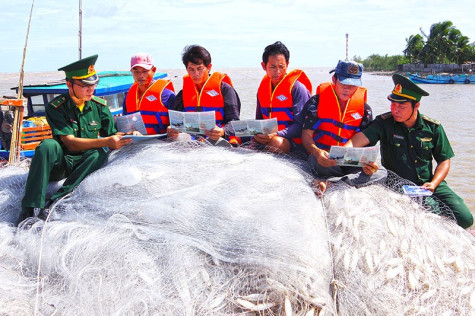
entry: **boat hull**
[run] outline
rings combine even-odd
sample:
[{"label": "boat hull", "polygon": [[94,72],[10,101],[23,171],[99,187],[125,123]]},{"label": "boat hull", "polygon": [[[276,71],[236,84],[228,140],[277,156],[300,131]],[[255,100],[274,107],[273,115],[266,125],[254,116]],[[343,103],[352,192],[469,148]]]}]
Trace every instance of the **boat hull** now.
[{"label": "boat hull", "polygon": [[[22,150],[20,153],[20,158],[29,158],[33,157],[35,150]],[[10,152],[11,151],[5,150],[0,150],[0,161],[3,157],[3,159],[8,160]]]},{"label": "boat hull", "polygon": [[433,75],[429,75],[425,77],[421,76],[417,74],[408,74],[409,77],[413,82],[421,84],[475,84],[475,75],[445,75],[439,74]]}]

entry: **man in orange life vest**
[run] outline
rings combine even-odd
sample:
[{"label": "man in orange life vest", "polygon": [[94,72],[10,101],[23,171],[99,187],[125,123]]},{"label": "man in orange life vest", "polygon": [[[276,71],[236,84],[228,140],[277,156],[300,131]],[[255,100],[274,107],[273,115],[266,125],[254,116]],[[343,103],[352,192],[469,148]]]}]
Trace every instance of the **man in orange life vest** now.
[{"label": "man in orange life vest", "polygon": [[262,119],[277,118],[278,124],[278,132],[267,135],[259,134],[254,136],[254,140],[263,145],[275,148],[285,153],[298,151],[305,152],[301,144],[301,127],[303,123],[303,107],[310,97],[312,88],[310,80],[302,70],[293,70],[287,73],[290,54],[286,46],[279,41],[267,46],[264,51],[261,65],[266,74],[262,80],[258,90],[257,96],[256,119]]},{"label": "man in orange life vest", "polygon": [[[174,105],[174,111],[189,112],[216,111],[216,126],[212,129],[206,132],[207,140],[214,145],[230,144],[223,140],[225,138],[232,143],[236,139],[232,137],[234,132],[230,122],[234,120],[239,120],[241,104],[238,96],[232,85],[230,78],[225,74],[217,72],[210,74],[212,65],[210,53],[203,47],[195,45],[185,47],[182,57],[182,61],[186,68],[188,74],[183,77],[183,89],[177,94]],[[170,127],[167,130],[168,137],[172,139],[178,138],[179,132]]]},{"label": "man in orange life vest", "polygon": [[[328,158],[328,152],[331,146],[343,146],[351,137],[369,124],[372,119],[372,111],[367,102],[367,91],[362,86],[361,77],[363,69],[362,65],[352,61],[339,61],[335,69],[329,73],[335,72],[331,82],[320,84],[317,88],[317,93],[305,104],[302,137],[303,144],[310,154],[308,161],[312,170],[319,178],[336,177],[343,177],[336,179],[330,179],[336,181],[341,179],[351,185],[358,186],[385,179],[386,173],[384,169],[379,171],[377,175],[371,177],[379,168],[375,162],[366,163],[362,168],[356,167],[337,166],[336,161]],[[317,188],[324,192],[327,183],[319,180]]]},{"label": "man in orange life vest", "polygon": [[172,109],[175,98],[173,84],[169,80],[161,79],[155,80],[153,79],[156,69],[151,55],[146,53],[138,53],[131,57],[131,71],[135,81],[128,91],[123,108],[123,114],[130,114],[139,111],[145,124],[146,130],[149,135],[166,133],[167,127],[169,126],[168,109]]}]

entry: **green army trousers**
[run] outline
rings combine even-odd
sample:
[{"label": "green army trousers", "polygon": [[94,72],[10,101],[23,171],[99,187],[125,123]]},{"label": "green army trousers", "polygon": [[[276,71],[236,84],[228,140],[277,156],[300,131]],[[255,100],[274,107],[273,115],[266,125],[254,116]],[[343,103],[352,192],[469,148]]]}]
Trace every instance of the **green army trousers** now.
[{"label": "green army trousers", "polygon": [[[447,206],[451,209],[456,220],[458,225],[465,229],[473,225],[473,216],[465,203],[462,198],[458,195],[449,187],[445,181],[442,181],[436,189],[432,195],[435,196]],[[425,203],[429,205],[435,203],[434,199],[427,198]]]},{"label": "green army trousers", "polygon": [[44,208],[47,186],[49,181],[58,181],[67,177],[61,188],[49,199],[53,201],[69,193],[88,175],[101,167],[107,160],[108,155],[103,148],[89,150],[76,155],[64,154],[63,150],[57,141],[53,139],[46,139],[36,148],[34,156],[31,163],[25,190],[25,194],[22,200],[22,210],[20,214],[20,218],[25,218],[32,215],[33,208]]}]

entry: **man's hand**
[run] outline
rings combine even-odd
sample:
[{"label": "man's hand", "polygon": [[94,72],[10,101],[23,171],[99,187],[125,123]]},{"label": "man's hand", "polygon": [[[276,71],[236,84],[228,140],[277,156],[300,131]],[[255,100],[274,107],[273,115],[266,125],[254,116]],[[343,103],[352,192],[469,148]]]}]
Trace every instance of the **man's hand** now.
[{"label": "man's hand", "polygon": [[125,133],[123,132],[118,132],[115,134],[119,136],[130,135],[139,136],[143,135],[138,131],[134,130],[133,131],[129,131]]},{"label": "man's hand", "polygon": [[328,152],[324,150],[318,149],[313,152],[313,154],[317,160],[318,164],[324,167],[331,167],[336,166],[336,161],[328,158]]},{"label": "man's hand", "polygon": [[379,169],[379,165],[375,162],[369,162],[365,164],[364,165],[362,168],[363,172],[367,175],[371,175],[378,171]]},{"label": "man's hand", "polygon": [[277,136],[277,133],[272,133],[267,135],[261,134],[254,135],[254,139],[259,143],[264,145],[269,143],[272,139],[273,137]]},{"label": "man's hand", "polygon": [[208,131],[205,132],[205,135],[209,137],[211,140],[216,141],[221,137],[223,137],[225,134],[224,129],[217,126],[215,126],[212,130]]},{"label": "man's hand", "polygon": [[118,149],[132,142],[132,139],[122,139],[122,136],[115,135],[107,137],[107,143],[109,148],[112,149]]},{"label": "man's hand", "polygon": [[168,126],[167,129],[167,134],[168,138],[173,139],[173,140],[177,139],[180,133],[180,132],[174,129],[170,126]]},{"label": "man's hand", "polygon": [[422,187],[426,188],[432,192],[434,192],[437,187],[434,183],[430,182],[427,182],[423,184]]}]

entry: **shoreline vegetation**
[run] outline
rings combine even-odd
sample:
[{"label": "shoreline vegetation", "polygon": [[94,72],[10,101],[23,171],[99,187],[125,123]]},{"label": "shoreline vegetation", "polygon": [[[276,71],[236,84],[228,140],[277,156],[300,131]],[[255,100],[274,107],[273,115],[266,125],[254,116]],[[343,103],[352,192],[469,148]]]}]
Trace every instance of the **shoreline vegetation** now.
[{"label": "shoreline vegetation", "polygon": [[[403,64],[455,64],[460,65],[475,62],[475,42],[470,42],[469,37],[465,36],[455,27],[451,21],[443,21],[431,25],[429,34],[427,34],[420,28],[420,34],[410,35],[406,40],[406,46],[402,55],[385,55],[373,54],[363,60],[360,56],[353,56],[354,60],[363,64],[366,71],[391,71],[396,72],[401,70]],[[457,72],[463,73],[459,70],[453,72]]]}]

